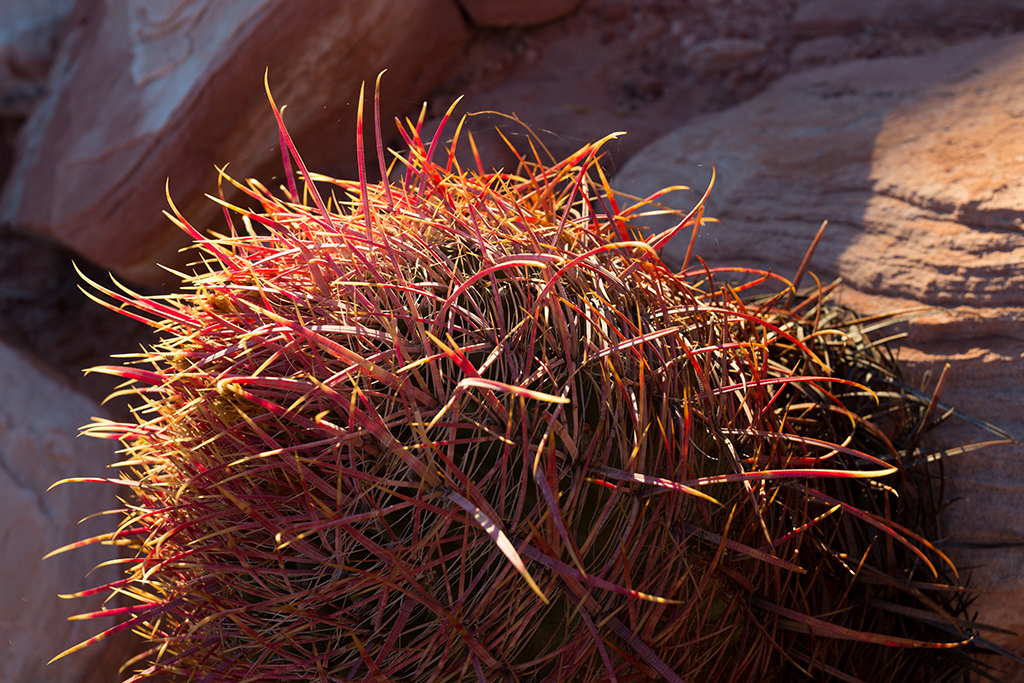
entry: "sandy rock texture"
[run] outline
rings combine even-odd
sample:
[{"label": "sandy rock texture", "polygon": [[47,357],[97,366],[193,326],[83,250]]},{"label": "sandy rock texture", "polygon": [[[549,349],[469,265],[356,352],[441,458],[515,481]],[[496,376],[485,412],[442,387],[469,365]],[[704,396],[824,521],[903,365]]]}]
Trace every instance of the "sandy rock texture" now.
[{"label": "sandy rock texture", "polygon": [[932,52],[965,36],[982,32],[996,35],[1024,29],[1024,2],[1020,0],[979,0],[971,2],[960,0],[865,0],[854,2],[843,0],[810,0],[801,4],[794,12],[789,23],[790,35],[798,42],[791,52],[790,65],[794,68],[836,63],[857,57],[876,57],[889,53],[887,47],[896,38],[904,54],[922,54]]},{"label": "sandy rock texture", "polygon": [[737,38],[721,38],[699,43],[692,46],[685,55],[685,63],[693,72],[700,76],[706,76],[714,74],[725,73],[752,62],[767,53],[767,47],[764,42],[757,40]]},{"label": "sandy rock texture", "polygon": [[896,25],[937,28],[948,28],[966,25],[1002,29],[1019,25],[1024,19],[1024,3],[1019,0],[974,0],[970,3],[959,0],[860,0],[854,3],[847,0],[812,0],[801,6],[793,16],[792,29],[797,35],[814,36],[839,32],[852,32],[872,28],[886,28]]},{"label": "sandy rock texture", "polygon": [[23,117],[28,115],[43,96],[48,73],[56,51],[58,37],[62,24],[74,5],[74,0],[5,0],[0,6],[0,117]]},{"label": "sandy rock texture", "polygon": [[549,22],[566,15],[578,7],[583,0],[457,0],[475,25],[482,27],[496,27],[527,26]]},{"label": "sandy rock texture", "polygon": [[172,3],[149,0],[91,0],[77,4],[48,80],[48,92],[18,136],[16,161],[0,202],[0,221],[50,237],[133,282],[158,285],[171,279],[154,264],[181,265],[184,234],[162,216],[166,180],[179,207],[199,229],[211,228],[223,213],[202,195],[216,192],[216,165],[229,164],[233,176],[272,179],[280,174],[278,135],[261,83],[266,68],[278,104],[293,103],[286,116],[291,132],[312,168],[349,174],[354,171],[355,96],[361,83],[387,67],[387,92],[402,94],[381,101],[385,122],[417,105],[441,77],[448,62],[462,47],[469,35],[454,0],[363,0],[341,3],[324,0],[182,0]]},{"label": "sandy rock texture", "polygon": [[76,437],[78,427],[104,412],[94,402],[69,388],[65,382],[30,357],[0,342],[0,521],[0,644],[0,681],[15,683],[46,681],[56,683],[113,680],[119,663],[106,656],[104,645],[65,658],[47,667],[46,663],[60,652],[115,624],[114,618],[69,622],[68,616],[102,609],[99,599],[58,600],[55,595],[73,593],[116,579],[116,570],[110,567],[85,576],[102,562],[117,557],[114,548],[96,545],[42,560],[45,554],[64,545],[109,530],[100,519],[78,524],[84,517],[118,506],[113,490],[101,485],[75,484],[46,491],[56,480],[74,476],[112,476],[104,467],[115,461],[115,443]]},{"label": "sandy rock texture", "polygon": [[[1024,178],[1020,171],[1024,156],[1024,36],[977,40],[925,56],[860,60],[788,76],[756,98],[723,113],[696,118],[654,142],[631,159],[614,181],[619,190],[642,196],[674,183],[692,186],[666,203],[688,209],[708,185],[713,164],[717,173],[707,212],[722,222],[706,225],[695,249],[711,267],[741,265],[767,269],[791,278],[823,219],[830,222],[810,264],[823,281],[843,277],[842,301],[868,314],[923,304],[942,309],[910,323],[900,356],[917,378],[930,371],[932,383],[946,362],[952,365],[943,399],[1024,439]],[[982,621],[1024,633],[1024,518],[1019,504],[1024,491],[1024,450],[1019,446],[1004,446],[949,459],[948,498],[955,501],[944,514],[949,537],[943,543],[963,567],[972,567],[974,585],[990,592],[975,603]],[[940,444],[990,440],[991,435],[962,426],[936,434]],[[665,247],[666,262],[678,266],[686,253],[689,233]],[[1024,637],[992,638],[1024,653]],[[652,226],[666,228],[668,219],[651,219]]]}]

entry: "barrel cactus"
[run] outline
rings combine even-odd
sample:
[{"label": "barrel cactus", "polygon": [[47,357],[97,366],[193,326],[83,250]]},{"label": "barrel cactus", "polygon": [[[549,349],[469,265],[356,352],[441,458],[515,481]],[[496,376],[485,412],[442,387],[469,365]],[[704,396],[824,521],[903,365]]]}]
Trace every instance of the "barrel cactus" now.
[{"label": "barrel cactus", "polygon": [[[153,645],[132,663],[132,681],[167,675],[189,681],[536,681],[893,680],[935,669],[933,657],[972,639],[953,565],[928,539],[935,502],[919,477],[921,431],[934,418],[934,404],[904,392],[886,348],[871,341],[873,324],[827,302],[828,286],[797,293],[798,284],[769,273],[744,273],[746,285],[692,258],[680,273],[665,267],[657,253],[672,235],[701,226],[702,202],[670,232],[648,237],[637,229],[659,196],[629,200],[611,189],[599,165],[601,140],[558,162],[522,159],[514,174],[460,168],[454,145],[421,138],[423,118],[399,127],[408,145],[378,182],[337,180],[307,171],[271,99],[279,123],[287,186],[272,192],[256,181],[233,182],[254,209],[224,201],[227,226],[221,235],[202,235],[172,206],[171,218],[194,238],[200,258],[178,294],[150,297],[93,284],[97,301],[159,329],[161,341],[127,364],[95,369],[126,379],[125,390],[140,399],[134,424],[96,420],[85,432],[124,443],[119,479],[125,504],[117,530],[87,541],[126,545],[125,578],[92,590],[112,596],[102,615],[121,615],[121,624],[87,642],[133,628]],[[362,96],[356,145],[363,159]]]}]

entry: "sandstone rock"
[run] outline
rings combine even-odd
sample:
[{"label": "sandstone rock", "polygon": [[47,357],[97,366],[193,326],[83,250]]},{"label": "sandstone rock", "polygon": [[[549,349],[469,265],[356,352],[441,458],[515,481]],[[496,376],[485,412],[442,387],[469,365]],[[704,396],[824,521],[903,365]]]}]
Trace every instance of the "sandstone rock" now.
[{"label": "sandstone rock", "polygon": [[66,485],[47,492],[47,488],[59,479],[75,476],[111,476],[105,467],[115,460],[115,443],[77,437],[78,428],[103,410],[34,363],[30,358],[0,342],[0,565],[0,640],[3,644],[0,659],[0,681],[15,683],[35,681],[68,682],[117,680],[118,658],[109,658],[103,645],[69,656],[47,667],[46,663],[62,651],[114,625],[113,619],[68,622],[68,616],[101,609],[102,596],[64,601],[56,595],[73,593],[117,578],[116,569],[109,567],[86,576],[94,567],[118,554],[111,548],[96,544],[44,560],[43,556],[55,548],[110,530],[105,522],[96,519],[77,524],[87,516],[119,505],[111,488],[93,484]]},{"label": "sandstone rock", "polygon": [[813,36],[864,29],[869,27],[901,25],[912,29],[935,28],[949,29],[959,27],[1003,28],[1020,25],[1024,18],[1024,3],[1020,0],[975,0],[969,3],[958,0],[860,0],[853,2],[846,0],[812,0],[798,8],[790,24],[795,34],[802,36]]},{"label": "sandstone rock", "polygon": [[0,6],[0,117],[26,117],[43,95],[46,77],[55,52],[58,32],[74,4],[74,0],[5,0]]},{"label": "sandstone rock", "polygon": [[883,23],[887,17],[887,13],[894,0],[863,0],[859,2],[847,2],[843,0],[813,0],[799,7],[793,17],[791,24],[792,29],[797,36],[816,36],[834,33],[839,33],[863,28]]},{"label": "sandstone rock", "polygon": [[0,221],[48,235],[129,280],[156,285],[172,280],[154,264],[180,266],[185,258],[177,253],[187,239],[160,214],[166,203],[163,190],[168,177],[174,202],[198,228],[221,227],[223,213],[202,195],[216,192],[216,166],[230,162],[234,177],[283,180],[277,131],[262,85],[265,68],[278,105],[292,104],[284,118],[309,167],[328,172],[355,173],[354,116],[359,85],[385,68],[381,117],[389,126],[394,116],[416,106],[443,74],[447,63],[468,40],[468,32],[453,0],[363,0],[341,3],[324,0],[179,0],[171,4],[154,0],[83,0],[72,16],[49,79],[49,92],[19,135],[16,163],[0,201]]},{"label": "sandstone rock", "polygon": [[[940,372],[945,362],[953,364],[943,399],[1024,439],[1024,182],[1024,90],[1023,36],[971,42],[926,56],[849,62],[786,77],[760,96],[728,111],[696,119],[654,142],[630,160],[616,179],[618,189],[642,197],[666,185],[685,184],[696,190],[667,200],[674,208],[688,209],[707,185],[713,163],[718,174],[707,212],[722,221],[704,227],[695,250],[712,266],[752,266],[791,277],[822,220],[831,222],[810,266],[825,282],[840,275],[846,283],[840,300],[870,314],[923,303],[945,309],[911,324],[900,355],[913,372]],[[1024,492],[1024,451],[1018,446],[1005,446],[949,459],[947,497],[959,500],[946,511],[947,546],[961,566],[972,567],[975,586],[992,592],[975,602],[981,620],[1024,634],[1024,513],[1019,503]],[[988,440],[991,436],[964,425],[936,436],[950,443]],[[685,234],[665,248],[666,262],[679,267],[690,236]],[[1023,636],[991,638],[1024,653]],[[654,229],[669,227],[670,220],[648,219]]]},{"label": "sandstone rock", "polygon": [[828,35],[799,42],[793,49],[790,56],[790,65],[794,67],[819,66],[825,64],[833,64],[850,58],[853,51],[853,46],[849,38],[837,35]]},{"label": "sandstone rock", "polygon": [[727,72],[737,67],[741,66],[766,53],[767,47],[763,42],[756,40],[732,38],[722,38],[695,44],[687,52],[684,58],[685,65],[695,73],[702,76]]},{"label": "sandstone rock", "polygon": [[457,0],[474,24],[483,27],[529,26],[549,22],[569,14],[581,4],[582,0]]}]

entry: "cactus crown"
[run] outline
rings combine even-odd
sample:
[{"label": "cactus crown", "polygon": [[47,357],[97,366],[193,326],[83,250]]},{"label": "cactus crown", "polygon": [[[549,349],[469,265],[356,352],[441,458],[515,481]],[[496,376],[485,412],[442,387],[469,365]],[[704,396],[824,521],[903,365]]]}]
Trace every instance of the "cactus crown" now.
[{"label": "cactus crown", "polygon": [[[307,172],[272,100],[289,184],[275,194],[256,181],[232,182],[258,209],[221,202],[228,222],[225,234],[205,237],[172,207],[171,218],[193,237],[203,257],[178,294],[148,297],[95,285],[99,302],[160,329],[162,341],[126,366],[96,368],[129,380],[125,390],[142,398],[134,425],[99,420],[85,431],[125,442],[118,484],[129,489],[118,531],[86,541],[126,544],[134,551],[123,579],[92,591],[127,596],[131,603],[96,615],[123,614],[123,623],[89,642],[132,627],[154,643],[133,681],[167,673],[195,681],[436,681],[759,680],[782,673],[881,681],[916,663],[921,649],[945,648],[970,637],[929,630],[929,619],[956,621],[962,593],[924,594],[957,574],[945,555],[906,524],[928,501],[909,467],[929,405],[900,394],[892,358],[870,340],[871,323],[825,302],[829,286],[796,296],[797,284],[765,272],[744,286],[730,286],[704,264],[672,273],[656,255],[673,234],[701,226],[702,202],[667,233],[646,237],[633,226],[657,207],[657,195],[624,205],[598,165],[601,140],[556,163],[521,160],[516,173],[469,173],[457,161],[458,131],[447,149],[421,138],[423,118],[400,127],[409,153],[395,158],[405,174],[381,167],[382,182],[336,180]],[[778,294],[753,298],[752,288],[775,283]],[[362,94],[357,137],[362,170]],[[867,650],[891,654],[883,666]]]}]

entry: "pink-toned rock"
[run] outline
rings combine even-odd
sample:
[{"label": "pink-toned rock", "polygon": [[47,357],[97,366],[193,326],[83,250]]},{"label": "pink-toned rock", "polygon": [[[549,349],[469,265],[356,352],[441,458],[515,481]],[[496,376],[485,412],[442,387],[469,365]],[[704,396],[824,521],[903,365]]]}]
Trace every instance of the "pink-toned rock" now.
[{"label": "pink-toned rock", "polygon": [[42,97],[48,71],[53,60],[59,31],[65,19],[72,9],[75,0],[4,0],[0,5],[0,117],[26,117]]},{"label": "pink-toned rock", "polygon": [[885,21],[888,10],[894,0],[862,0],[858,2],[850,2],[846,0],[812,0],[799,7],[794,15],[791,24],[794,33],[801,36],[816,36],[849,31],[880,24]]},{"label": "pink-toned rock", "polygon": [[853,45],[851,39],[840,35],[827,35],[802,41],[795,46],[790,55],[790,66],[797,67],[819,66],[826,64],[832,64],[849,59],[853,51]]},{"label": "pink-toned rock", "polygon": [[730,71],[749,62],[766,53],[768,47],[761,41],[748,39],[730,38],[721,38],[696,44],[687,51],[684,61],[688,68],[697,74],[703,76]]},{"label": "pink-toned rock", "polygon": [[791,28],[799,36],[815,36],[875,27],[888,28],[898,24],[915,30],[938,27],[946,29],[966,26],[1001,29],[1019,25],[1024,18],[1024,2],[1020,0],[974,0],[967,2],[956,0],[812,0],[799,7],[792,19]]},{"label": "pink-toned rock", "polygon": [[161,215],[167,178],[176,204],[198,228],[220,228],[222,212],[202,195],[216,192],[216,166],[230,162],[232,175],[283,181],[277,131],[262,85],[266,68],[277,104],[291,104],[284,118],[309,167],[328,172],[355,173],[354,119],[360,82],[372,80],[384,68],[382,121],[416,107],[443,75],[448,62],[461,50],[470,35],[454,0],[356,0],[342,3],[326,0],[83,0],[76,8],[50,74],[49,91],[18,136],[16,162],[0,203],[0,222],[45,234],[131,281],[155,285],[172,280],[155,264],[180,265],[184,235]]},{"label": "pink-toned rock", "polygon": [[[925,56],[850,62],[786,77],[760,96],[728,111],[696,119],[651,144],[630,160],[616,179],[618,189],[641,197],[667,185],[686,184],[695,190],[667,199],[674,208],[687,209],[705,189],[714,163],[717,175],[707,212],[722,222],[705,225],[695,250],[712,266],[753,266],[792,277],[822,220],[831,222],[810,266],[826,282],[840,275],[845,281],[840,300],[870,314],[924,303],[944,310],[912,322],[900,355],[915,375],[931,370],[933,380],[946,362],[953,364],[943,399],[1024,439],[1024,162],[1024,36],[1013,36],[964,44]],[[1024,654],[1024,450],[1019,446],[1003,446],[949,459],[947,497],[957,500],[943,516],[949,534],[943,543],[961,566],[973,567],[973,585],[988,592],[974,604],[982,620],[1021,634],[990,637]],[[981,441],[994,437],[963,424],[935,435],[951,444]],[[685,254],[689,234],[668,245],[663,256],[677,267]],[[655,229],[669,227],[668,219],[648,219]]]},{"label": "pink-toned rock", "polygon": [[562,17],[573,11],[581,4],[582,0],[457,0],[472,21],[476,26],[487,27],[529,26],[546,23]]},{"label": "pink-toned rock", "polygon": [[103,411],[89,399],[75,392],[27,356],[0,342],[0,644],[0,681],[15,683],[33,681],[76,683],[85,680],[113,682],[118,679],[116,659],[108,657],[102,644],[47,666],[48,661],[66,649],[114,625],[113,618],[68,622],[68,616],[101,609],[102,596],[71,600],[57,597],[117,579],[116,569],[109,567],[85,576],[100,563],[118,556],[114,549],[97,544],[42,560],[45,554],[64,545],[110,530],[98,518],[79,524],[84,517],[118,506],[113,490],[98,484],[65,485],[46,491],[56,480],[76,476],[111,476],[105,467],[116,460],[114,443],[77,437],[78,428]]}]

